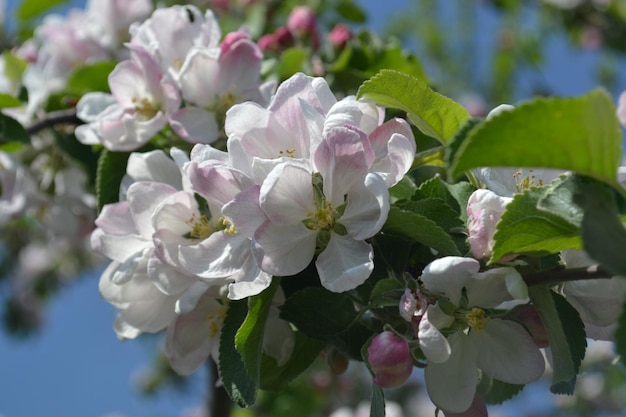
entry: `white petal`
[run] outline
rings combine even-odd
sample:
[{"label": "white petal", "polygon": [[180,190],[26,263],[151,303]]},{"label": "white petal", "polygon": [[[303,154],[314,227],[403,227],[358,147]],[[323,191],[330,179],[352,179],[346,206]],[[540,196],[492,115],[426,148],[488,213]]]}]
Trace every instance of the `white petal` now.
[{"label": "white petal", "polygon": [[201,108],[188,106],[179,110],[169,117],[170,125],[179,136],[184,140],[191,143],[201,143],[206,144],[214,142],[219,136],[219,128],[214,113],[205,110]]},{"label": "white petal", "polygon": [[147,238],[151,238],[154,231],[152,224],[152,217],[157,206],[166,198],[170,195],[175,193],[176,189],[166,184],[151,182],[136,182],[130,186],[127,194],[130,209],[138,231],[143,236]]},{"label": "white petal", "polygon": [[364,187],[353,187],[348,195],[346,208],[339,222],[345,226],[349,235],[358,240],[370,238],[380,231],[387,218],[389,210],[389,196],[387,187],[384,181],[379,175],[370,173],[365,177]]},{"label": "white petal", "polygon": [[342,236],[333,232],[327,246],[317,259],[316,264],[320,279],[323,286],[333,292],[344,292],[355,288],[363,283],[371,274],[374,268],[373,259],[373,249],[369,244],[361,240],[356,240],[349,236]]},{"label": "white petal", "polygon": [[293,225],[298,224],[307,218],[307,213],[315,210],[311,172],[300,166],[288,163],[282,163],[272,170],[264,182],[261,187],[259,199],[260,206],[273,224],[278,225]]},{"label": "white petal", "polygon": [[263,351],[277,361],[278,366],[284,365],[291,356],[295,343],[295,336],[289,323],[279,318],[279,309],[271,305],[265,326],[265,330],[263,340]]},{"label": "white petal", "polygon": [[443,334],[438,330],[448,327],[454,319],[446,314],[436,305],[429,306],[419,323],[418,338],[421,350],[429,361],[435,363],[442,363],[448,360],[451,354],[451,348],[449,343]]},{"label": "white petal", "polygon": [[206,239],[195,245],[185,246],[181,246],[179,250],[179,258],[181,265],[191,273],[203,278],[224,278],[239,272],[246,259],[250,252],[250,240],[246,237],[238,233],[234,235],[229,235],[221,231],[214,233]]},{"label": "white petal", "polygon": [[155,286],[163,293],[169,295],[177,295],[188,289],[191,285],[197,281],[197,278],[183,273],[170,265],[164,263],[156,257],[154,256],[150,258],[147,266],[148,274]]},{"label": "white petal", "polygon": [[513,267],[502,267],[500,268],[494,268],[481,273],[474,274],[471,278],[467,280],[465,285],[467,292],[468,302],[468,306],[473,307],[494,308],[505,301],[509,301],[514,299],[521,300],[528,298],[528,289],[521,276]]},{"label": "white petal", "polygon": [[454,257],[451,256],[437,259],[425,267],[422,274],[421,279],[427,289],[435,293],[443,293],[455,305],[459,305],[462,290],[467,280],[474,274],[478,272],[480,265],[478,261],[472,258]]},{"label": "white petal", "polygon": [[464,334],[458,332],[449,336],[449,341],[452,351],[451,355],[447,361],[440,364],[429,362],[424,372],[425,381],[429,397],[439,408],[454,412],[463,412],[469,408],[475,395],[478,378],[478,369],[475,363],[476,351],[475,347],[472,343],[468,343],[467,338]]},{"label": "white petal", "polygon": [[622,277],[614,277],[609,279],[584,280],[569,282],[563,286],[563,293],[567,299],[578,311],[583,321],[598,326],[606,326],[616,322],[620,315],[626,294],[626,279]]},{"label": "white petal", "polygon": [[277,226],[267,221],[257,229],[254,240],[253,253],[262,270],[272,275],[279,276],[287,276],[296,274],[305,269],[312,259],[315,251],[317,237],[317,233],[307,228],[301,223],[291,226]]},{"label": "white petal", "polygon": [[496,379],[513,384],[525,384],[535,381],[543,375],[545,364],[544,358],[529,334],[521,325],[516,322],[494,318],[490,320],[487,326],[478,333],[472,332],[467,336],[476,344],[477,354],[477,366],[486,373]]}]

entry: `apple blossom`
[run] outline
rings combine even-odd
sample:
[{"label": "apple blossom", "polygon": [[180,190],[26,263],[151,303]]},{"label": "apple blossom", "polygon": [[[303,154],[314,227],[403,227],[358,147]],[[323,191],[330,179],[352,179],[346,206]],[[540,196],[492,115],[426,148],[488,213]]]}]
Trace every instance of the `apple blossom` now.
[{"label": "apple blossom", "polygon": [[509,197],[501,197],[492,191],[483,189],[480,189],[473,192],[470,197],[467,204],[467,218],[468,239],[472,253],[477,259],[490,258],[493,251],[494,241],[494,235],[496,231],[496,226],[505,210],[507,205],[513,200]]},{"label": "apple blossom", "polygon": [[528,333],[519,323],[501,318],[490,311],[506,301],[527,299],[527,288],[515,269],[509,267],[492,269],[479,273],[479,262],[472,258],[446,257],[433,261],[425,268],[421,277],[425,291],[438,297],[437,303],[429,306],[419,324],[419,344],[427,360],[425,375],[427,389],[430,397],[437,406],[445,410],[458,413],[466,411],[471,405],[476,392],[479,370],[496,379],[513,384],[525,384],[540,378],[544,369],[544,359]]}]

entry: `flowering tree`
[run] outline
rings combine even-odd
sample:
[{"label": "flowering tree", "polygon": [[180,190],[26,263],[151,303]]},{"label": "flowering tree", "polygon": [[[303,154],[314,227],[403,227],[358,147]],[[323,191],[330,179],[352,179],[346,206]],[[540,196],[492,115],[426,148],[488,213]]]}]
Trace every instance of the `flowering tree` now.
[{"label": "flowering tree", "polygon": [[[624,99],[617,110],[610,95],[600,88],[576,98],[538,98],[514,106],[500,105],[483,118],[472,117],[462,105],[432,90],[418,60],[367,31],[355,34],[339,23],[325,35],[317,20],[335,9],[288,8],[269,3],[216,2],[212,8],[176,4],[154,8],[150,1],[93,0],[82,10],[44,19],[29,40],[2,54],[0,180],[0,216],[4,243],[2,259],[23,282],[43,271],[71,274],[95,261],[94,252],[109,260],[98,285],[103,298],[120,310],[112,326],[120,339],[133,339],[144,333],[164,332],[164,353],[177,374],[188,375],[209,360],[216,363],[222,388],[242,408],[254,404],[258,390],[281,391],[324,353],[338,373],[349,360],[365,362],[372,376],[371,416],[385,416],[384,388],[403,386],[415,368],[422,368],[430,400],[446,415],[485,416],[486,404],[507,401],[544,374],[546,354],[553,368],[551,392],[572,394],[588,339],[614,340],[618,354],[626,356],[626,330],[622,310],[626,286],[622,249],[626,244],[626,190],[622,185],[621,148]],[[46,250],[56,265],[26,265],[29,252]],[[345,19],[361,20],[360,9],[348,0],[337,7]],[[36,1],[24,2],[20,13],[39,13]],[[289,17],[277,25],[270,19],[281,12]],[[244,14],[245,26],[232,20]]]}]

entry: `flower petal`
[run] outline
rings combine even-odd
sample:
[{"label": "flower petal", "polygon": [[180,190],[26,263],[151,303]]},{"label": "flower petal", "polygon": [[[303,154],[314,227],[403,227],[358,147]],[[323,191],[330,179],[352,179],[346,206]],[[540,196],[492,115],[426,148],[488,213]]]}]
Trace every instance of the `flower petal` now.
[{"label": "flower petal", "polygon": [[374,268],[373,259],[373,249],[369,244],[361,240],[356,240],[349,236],[343,236],[332,232],[327,246],[324,250],[318,257],[316,265],[322,285],[331,291],[336,292],[344,292],[355,288],[363,283],[371,274]]},{"label": "flower petal", "polygon": [[461,292],[467,281],[472,275],[478,272],[480,265],[478,261],[472,258],[456,257],[450,256],[448,257],[440,258],[433,261],[424,268],[421,279],[427,289],[432,292],[444,294],[453,304],[458,306],[461,298]]},{"label": "flower petal", "polygon": [[443,329],[451,325],[454,320],[453,317],[447,315],[440,309],[438,305],[430,305],[422,317],[419,323],[419,327],[418,338],[421,350],[429,361],[435,363],[442,363],[448,360],[451,354],[451,348],[449,343],[439,329]]},{"label": "flower petal", "polygon": [[291,226],[276,226],[267,220],[257,231],[253,240],[253,253],[262,270],[272,275],[279,276],[287,276],[296,274],[305,269],[312,259],[315,251],[317,237],[317,233],[305,227],[301,222]]}]

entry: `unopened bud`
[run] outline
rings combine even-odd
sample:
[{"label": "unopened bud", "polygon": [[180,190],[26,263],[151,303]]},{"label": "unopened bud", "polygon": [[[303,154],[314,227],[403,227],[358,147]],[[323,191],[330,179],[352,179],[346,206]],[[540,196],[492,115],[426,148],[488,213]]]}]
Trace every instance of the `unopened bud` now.
[{"label": "unopened bud", "polygon": [[333,348],[328,354],[327,359],[327,363],[329,367],[332,374],[336,375],[340,375],[344,373],[347,369],[349,364],[349,360],[345,355],[338,351]]},{"label": "unopened bud", "polygon": [[374,382],[378,385],[384,388],[393,388],[402,385],[411,375],[413,368],[413,363],[408,343],[391,331],[386,331],[374,337],[368,349],[368,362],[374,374]]},{"label": "unopened bud", "polygon": [[317,22],[315,14],[312,9],[306,6],[298,6],[293,9],[288,18],[287,27],[294,35],[301,36],[312,36],[316,31]]}]

